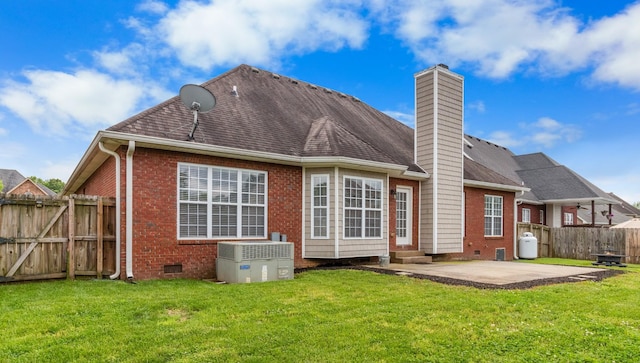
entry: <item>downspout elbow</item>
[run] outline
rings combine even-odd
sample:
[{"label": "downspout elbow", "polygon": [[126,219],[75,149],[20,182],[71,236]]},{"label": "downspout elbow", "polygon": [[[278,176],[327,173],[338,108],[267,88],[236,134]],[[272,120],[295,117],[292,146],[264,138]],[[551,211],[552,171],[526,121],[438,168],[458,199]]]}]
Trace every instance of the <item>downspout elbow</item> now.
[{"label": "downspout elbow", "polygon": [[115,231],[116,256],[115,257],[115,273],[108,277],[113,280],[119,278],[120,274],[121,252],[121,223],[120,219],[121,215],[121,179],[120,170],[121,162],[119,154],[115,152],[105,148],[101,140],[98,145],[101,151],[109,155],[114,157],[115,163],[115,196],[116,200],[115,207],[116,212]]}]

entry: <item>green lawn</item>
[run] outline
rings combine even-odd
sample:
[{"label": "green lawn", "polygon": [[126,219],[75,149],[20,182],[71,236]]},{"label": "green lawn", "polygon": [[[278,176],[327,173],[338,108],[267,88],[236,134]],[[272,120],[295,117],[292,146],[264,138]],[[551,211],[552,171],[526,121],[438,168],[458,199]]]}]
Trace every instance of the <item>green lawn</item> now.
[{"label": "green lawn", "polygon": [[[65,362],[69,361],[134,362],[511,362],[637,362],[640,353],[640,266],[629,266],[628,273],[598,282],[584,282],[542,286],[527,290],[489,290],[443,285],[429,281],[356,270],[309,271],[297,274],[294,280],[263,283],[227,285],[187,280],[144,281],[133,284],[116,281],[77,280],[10,284],[0,284],[0,362]],[[584,264],[579,261],[540,259],[546,263]]]}]

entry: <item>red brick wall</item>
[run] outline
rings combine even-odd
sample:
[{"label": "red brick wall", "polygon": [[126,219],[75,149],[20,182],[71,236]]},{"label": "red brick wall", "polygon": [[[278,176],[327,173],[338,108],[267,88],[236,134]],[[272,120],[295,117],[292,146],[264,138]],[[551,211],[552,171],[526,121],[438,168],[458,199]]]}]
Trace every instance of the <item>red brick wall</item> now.
[{"label": "red brick wall", "polygon": [[12,190],[11,193],[19,195],[20,194],[30,194],[36,196],[46,196],[47,194],[45,193],[32,182],[33,181],[28,180],[24,180],[24,181]]},{"label": "red brick wall", "polygon": [[530,216],[531,220],[530,223],[539,224],[545,224],[545,220],[540,220],[540,211],[543,211],[545,215],[544,217],[546,220],[546,209],[544,205],[540,205],[526,204],[522,204],[518,205],[518,213],[517,211],[518,222],[522,222],[522,209],[527,207],[530,211]]},{"label": "red brick wall", "polygon": [[[451,254],[449,257],[453,259],[470,259],[493,260],[496,258],[496,248],[505,248],[505,260],[513,260],[514,234],[514,221],[513,217],[514,207],[514,193],[475,188],[464,187],[465,195],[465,231],[463,253],[457,254]],[[499,237],[484,237],[484,199],[485,195],[503,196],[503,235]]]},{"label": "red brick wall", "polygon": [[388,192],[389,204],[388,222],[389,238],[389,243],[390,251],[409,250],[418,250],[418,241],[419,235],[418,231],[419,223],[419,182],[415,181],[393,178],[389,178],[389,189],[395,190],[398,185],[412,187],[413,189],[412,194],[413,198],[412,203],[412,241],[411,245],[405,245],[397,246],[395,233],[396,225],[396,199]]},{"label": "red brick wall", "polygon": [[[301,168],[296,167],[174,152],[142,148],[136,148],[133,158],[133,273],[135,279],[148,279],[173,277],[190,278],[215,278],[215,261],[217,254],[217,241],[203,239],[177,240],[177,163],[182,162],[266,171],[268,175],[268,237],[273,230],[288,235],[288,242],[293,242],[295,247],[295,267],[305,266],[305,262],[301,256],[301,247],[302,215],[300,202],[302,198],[302,173]],[[83,186],[78,192],[111,196],[115,194],[114,162],[111,156]],[[125,268],[125,206],[124,202],[126,182],[125,175],[126,162],[124,158],[121,166],[122,200],[121,236],[122,240],[121,270],[124,278]],[[164,265],[182,265],[182,273],[164,273]]]},{"label": "red brick wall", "polygon": [[[73,191],[76,194],[93,195],[115,197],[115,159],[110,155],[108,158],[77,191]],[[125,164],[124,157],[124,152],[122,148],[116,151],[121,155],[121,164],[122,182],[124,185],[124,168]],[[121,193],[124,197],[124,188]]]}]

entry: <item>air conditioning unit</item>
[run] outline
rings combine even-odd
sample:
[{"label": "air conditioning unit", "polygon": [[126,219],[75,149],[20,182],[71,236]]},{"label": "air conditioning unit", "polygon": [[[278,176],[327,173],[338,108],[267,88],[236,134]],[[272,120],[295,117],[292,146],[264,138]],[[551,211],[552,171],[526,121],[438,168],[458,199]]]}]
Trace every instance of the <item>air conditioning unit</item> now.
[{"label": "air conditioning unit", "polygon": [[216,275],[218,281],[224,281],[228,283],[243,283],[260,282],[293,279],[294,275],[294,243],[286,242],[260,241],[252,241],[250,242],[218,242],[218,256],[216,260]]}]

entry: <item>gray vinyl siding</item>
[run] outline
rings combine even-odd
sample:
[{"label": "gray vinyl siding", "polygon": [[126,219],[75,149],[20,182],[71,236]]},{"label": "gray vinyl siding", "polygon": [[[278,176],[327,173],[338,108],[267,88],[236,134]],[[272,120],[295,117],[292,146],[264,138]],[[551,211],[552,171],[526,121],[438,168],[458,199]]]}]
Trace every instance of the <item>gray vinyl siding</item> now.
[{"label": "gray vinyl siding", "polygon": [[[305,173],[304,229],[305,251],[305,258],[315,258],[324,259],[382,256],[388,252],[388,208],[387,199],[388,187],[386,174],[376,173],[347,169],[338,169],[337,182],[335,176],[336,168],[306,168]],[[345,176],[378,179],[382,181],[382,227],[381,238],[352,238],[347,239],[343,238],[343,185]],[[329,238],[311,238],[311,198],[312,192],[311,177],[318,174],[329,174]],[[337,233],[338,253],[336,256],[336,235]],[[336,206],[336,192],[338,196]]]},{"label": "gray vinyl siding", "polygon": [[[421,194],[421,211],[420,228],[421,249],[428,253],[449,253],[462,252],[463,164],[462,146],[463,134],[463,79],[437,68],[416,76],[416,162],[431,173],[431,178],[422,183]],[[434,116],[434,90],[437,86],[437,114]]]},{"label": "gray vinyl siding", "polygon": [[[304,185],[305,189],[304,212],[304,229],[305,251],[305,257],[310,258],[335,258],[335,239],[336,227],[334,222],[335,218],[335,194],[336,190],[334,184],[335,168],[307,168],[305,172],[305,178]],[[328,238],[312,238],[311,228],[312,228],[311,200],[313,193],[311,181],[313,175],[329,175],[329,183],[328,196],[329,200],[328,225]]]}]

